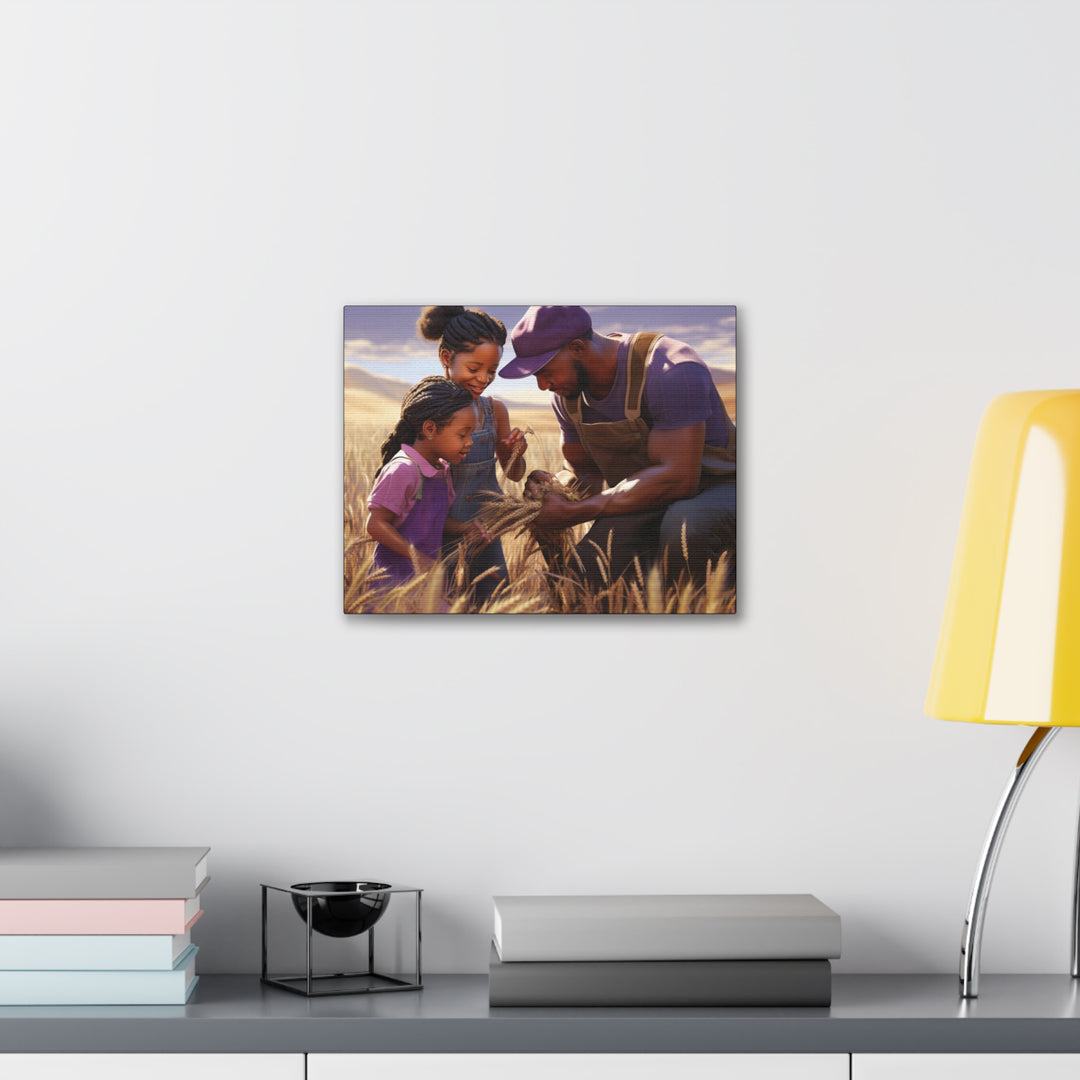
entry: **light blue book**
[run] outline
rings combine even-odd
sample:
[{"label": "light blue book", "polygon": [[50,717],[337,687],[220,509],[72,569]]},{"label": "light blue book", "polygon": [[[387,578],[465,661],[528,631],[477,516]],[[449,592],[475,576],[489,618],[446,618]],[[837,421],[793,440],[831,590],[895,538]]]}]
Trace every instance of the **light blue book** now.
[{"label": "light blue book", "polygon": [[191,943],[191,936],[190,932],[176,935],[0,935],[0,971],[7,970],[156,970],[170,971]]},{"label": "light blue book", "polygon": [[0,971],[0,1005],[184,1005],[198,982],[194,969],[197,947],[192,945],[184,951],[170,970],[156,971],[104,970],[72,970],[54,971],[14,970]]}]

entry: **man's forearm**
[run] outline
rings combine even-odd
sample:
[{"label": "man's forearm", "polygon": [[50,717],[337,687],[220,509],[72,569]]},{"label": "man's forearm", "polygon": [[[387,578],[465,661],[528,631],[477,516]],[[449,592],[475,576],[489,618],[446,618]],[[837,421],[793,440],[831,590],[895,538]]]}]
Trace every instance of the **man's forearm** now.
[{"label": "man's forearm", "polygon": [[576,505],[578,523],[602,517],[640,512],[665,506],[678,499],[691,497],[697,489],[697,478],[690,479],[685,471],[662,466],[657,466],[643,470],[620,482],[611,488],[597,492]]}]

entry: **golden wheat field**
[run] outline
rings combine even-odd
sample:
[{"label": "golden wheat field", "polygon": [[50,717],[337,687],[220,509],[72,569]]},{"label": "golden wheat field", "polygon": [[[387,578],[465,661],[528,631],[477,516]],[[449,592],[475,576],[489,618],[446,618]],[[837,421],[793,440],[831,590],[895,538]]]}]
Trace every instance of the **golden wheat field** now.
[{"label": "golden wheat field", "polygon": [[[592,592],[575,579],[551,573],[528,529],[501,536],[509,577],[481,607],[468,594],[467,572],[462,561],[441,565],[390,591],[374,589],[370,576],[375,543],[365,534],[367,496],[380,463],[379,446],[398,418],[399,404],[390,387],[370,384],[346,386],[344,425],[344,604],[345,613],[562,614],[718,614],[735,612],[735,593],[723,589],[725,567],[717,567],[698,589],[689,584],[666,587],[658,569],[626,575],[602,590]],[[558,425],[548,407],[511,407],[511,425],[532,428],[526,462],[529,468],[557,472],[562,466]],[[520,497],[523,484],[506,481],[499,471],[504,493]],[[586,524],[573,531],[575,540],[587,530]],[[729,407],[734,417],[734,399]]]}]

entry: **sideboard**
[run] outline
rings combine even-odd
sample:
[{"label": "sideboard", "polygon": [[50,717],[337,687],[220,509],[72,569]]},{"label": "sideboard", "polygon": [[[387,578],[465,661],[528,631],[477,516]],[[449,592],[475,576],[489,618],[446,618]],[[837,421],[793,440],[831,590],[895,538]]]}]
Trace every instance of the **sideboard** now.
[{"label": "sideboard", "polygon": [[[0,1007],[0,1074],[6,1077],[54,1075],[31,1067],[38,1056],[42,1064],[52,1055],[110,1055],[205,1055],[205,1064],[224,1059],[234,1066],[222,1075],[253,1075],[331,1080],[371,1074],[372,1055],[402,1055],[391,1069],[403,1080],[427,1074],[407,1064],[427,1055],[518,1055],[514,1076],[602,1076],[604,1055],[635,1055],[638,1069],[619,1068],[619,1076],[651,1075],[649,1054],[686,1063],[673,1071],[679,1076],[814,1076],[879,1080],[915,1075],[920,1078],[1013,1075],[1019,1054],[1028,1080],[1080,1074],[1080,985],[1067,976],[985,975],[978,1000],[961,1001],[955,975],[835,975],[831,1008],[644,1008],[490,1009],[487,1003],[487,980],[483,975],[428,975],[423,991],[309,999],[261,985],[255,975],[204,975],[189,1005],[170,1007]],[[552,1060],[549,1055],[565,1055],[556,1071]],[[571,1066],[586,1060],[587,1075]],[[766,1061],[786,1063],[785,1068],[771,1069]]]}]

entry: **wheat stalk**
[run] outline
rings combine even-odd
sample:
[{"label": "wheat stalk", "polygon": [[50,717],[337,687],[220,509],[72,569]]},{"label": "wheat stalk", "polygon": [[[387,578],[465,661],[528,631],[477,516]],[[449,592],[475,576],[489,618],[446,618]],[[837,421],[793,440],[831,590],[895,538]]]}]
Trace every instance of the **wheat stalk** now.
[{"label": "wheat stalk", "polygon": [[[508,476],[516,462],[522,455],[524,451],[519,443],[512,452],[510,457],[503,470],[504,476]],[[536,433],[531,426],[526,426],[523,430],[522,435],[535,435]]]}]

